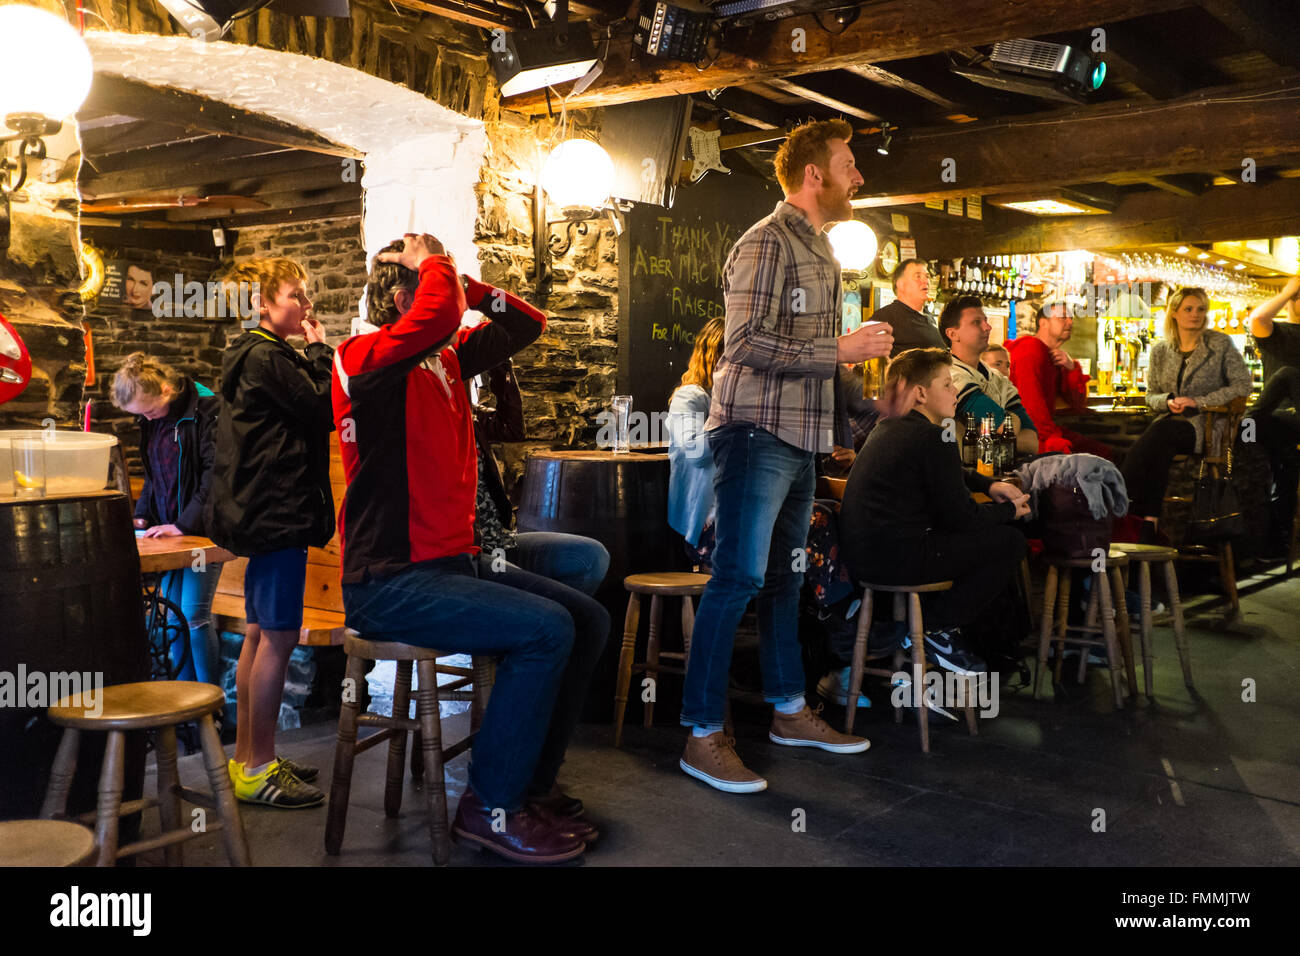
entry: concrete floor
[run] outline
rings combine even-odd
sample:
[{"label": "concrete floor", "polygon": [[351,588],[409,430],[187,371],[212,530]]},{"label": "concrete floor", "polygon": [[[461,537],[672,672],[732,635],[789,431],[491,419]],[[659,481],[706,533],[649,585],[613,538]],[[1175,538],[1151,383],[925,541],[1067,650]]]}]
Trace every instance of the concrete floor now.
[{"label": "concrete floor", "polygon": [[[738,751],[751,768],[767,777],[770,789],[757,795],[724,795],[684,775],[677,766],[685,737],[669,712],[658,712],[656,728],[628,725],[621,751],[610,747],[610,727],[581,726],[560,779],[567,789],[584,800],[603,834],[597,847],[571,866],[722,865],[1275,866],[1300,864],[1300,628],[1296,620],[1300,579],[1285,581],[1276,573],[1243,582],[1243,617],[1223,630],[1220,613],[1191,602],[1189,636],[1198,701],[1184,687],[1170,628],[1155,629],[1155,697],[1114,713],[1104,671],[1091,670],[1084,687],[1067,683],[1063,697],[1035,702],[1028,692],[1002,694],[1000,715],[980,722],[978,738],[952,723],[932,727],[932,754],[920,754],[914,718],[895,726],[884,691],[876,689],[873,709],[859,713],[857,730],[871,738],[871,750],[851,757],[775,746],[766,739],[767,719],[762,708],[736,706]],[[243,819],[255,864],[271,866],[422,866],[430,863],[423,793],[409,783],[399,818],[384,818],[382,792],[386,747],[358,757],[343,853],[333,858],[323,852],[324,808],[294,812],[243,806]],[[318,767],[327,789],[333,757],[334,726],[315,725],[281,735],[280,751]],[[186,865],[224,865],[216,835],[185,845]],[[465,787],[467,755],[447,768],[451,810]],[[455,847],[452,865],[511,865],[489,854]],[[198,756],[181,759],[182,778],[191,786],[204,786]],[[443,721],[449,740],[464,732],[465,717]],[[1243,680],[1255,683],[1256,702],[1243,702]],[[1093,829],[1104,813],[1104,833]]]}]

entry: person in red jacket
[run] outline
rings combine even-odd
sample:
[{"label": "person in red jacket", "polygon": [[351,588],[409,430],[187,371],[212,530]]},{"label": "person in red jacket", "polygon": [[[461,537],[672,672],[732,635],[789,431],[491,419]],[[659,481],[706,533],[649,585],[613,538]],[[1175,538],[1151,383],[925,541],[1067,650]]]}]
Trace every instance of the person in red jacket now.
[{"label": "person in red jacket", "polygon": [[[452,829],[455,836],[519,862],[550,863],[577,857],[597,831],[582,818],[583,804],[557,788],[556,778],[609,630],[610,616],[599,603],[576,589],[481,553],[473,535],[478,469],[471,409],[464,381],[498,365],[542,334],[546,316],[516,297],[456,273],[454,263],[434,236],[410,234],[384,249],[373,262],[366,295],[368,318],[379,330],[346,339],[335,352],[332,397],[347,488],[339,517],[342,589],[347,626],[386,640],[499,659],[492,694],[475,741],[465,790]],[[490,319],[465,329],[460,321],[469,307]]]},{"label": "person in red jacket", "polygon": [[1005,343],[1010,354],[1010,379],[1018,390],[1022,404],[1039,432],[1040,452],[1089,453],[1115,461],[1115,449],[1061,426],[1053,419],[1060,399],[1072,413],[1081,414],[1087,411],[1086,401],[1088,376],[1074,359],[1065,352],[1062,345],[1071,338],[1074,320],[1067,302],[1047,302],[1038,311],[1036,331],[1031,335],[1022,335]]}]

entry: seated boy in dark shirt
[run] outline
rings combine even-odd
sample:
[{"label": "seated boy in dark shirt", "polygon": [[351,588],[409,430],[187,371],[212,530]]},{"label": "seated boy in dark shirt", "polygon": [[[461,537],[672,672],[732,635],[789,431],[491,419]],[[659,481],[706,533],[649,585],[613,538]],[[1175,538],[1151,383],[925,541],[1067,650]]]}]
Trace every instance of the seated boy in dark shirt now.
[{"label": "seated boy in dark shirt", "polygon": [[[963,470],[952,420],[958,398],[951,374],[951,356],[945,349],[927,348],[903,352],[889,364],[884,388],[896,413],[877,424],[857,458],[846,485],[840,516],[842,554],[854,580],[885,584],[923,583],[952,580],[951,590],[922,594],[926,653],[941,666],[963,675],[985,672],[985,663],[964,644],[960,630],[1003,590],[1027,550],[1024,536],[1008,523],[1028,514],[1028,497],[1015,486]],[[993,501],[979,505],[970,497],[973,490],[988,494]]]}]

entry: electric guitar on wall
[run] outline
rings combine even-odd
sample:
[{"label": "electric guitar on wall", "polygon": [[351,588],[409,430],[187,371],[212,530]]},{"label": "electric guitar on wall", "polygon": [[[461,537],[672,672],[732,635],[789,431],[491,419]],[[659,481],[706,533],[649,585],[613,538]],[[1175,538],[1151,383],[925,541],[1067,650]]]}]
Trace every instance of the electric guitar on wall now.
[{"label": "electric guitar on wall", "polygon": [[767,130],[723,136],[717,122],[703,125],[691,125],[688,129],[688,138],[690,158],[680,161],[678,179],[680,183],[698,183],[710,170],[729,174],[731,170],[722,163],[721,152],[725,150],[785,139],[788,134],[787,130]]}]

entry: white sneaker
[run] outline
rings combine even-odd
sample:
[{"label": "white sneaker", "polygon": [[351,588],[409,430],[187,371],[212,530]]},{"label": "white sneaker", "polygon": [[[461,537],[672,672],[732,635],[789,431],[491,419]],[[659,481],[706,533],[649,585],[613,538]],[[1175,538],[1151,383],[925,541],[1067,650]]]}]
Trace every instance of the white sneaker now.
[{"label": "white sneaker", "polygon": [[[848,688],[851,668],[845,668],[830,671],[819,680],[817,687],[817,691],[820,696],[827,700],[846,707],[848,702]],[[862,708],[871,707],[871,700],[859,692],[857,707]]]}]

